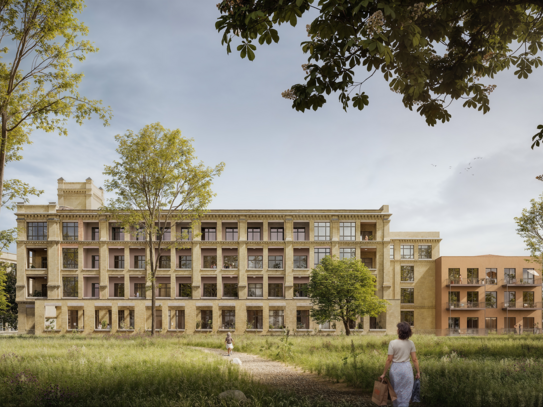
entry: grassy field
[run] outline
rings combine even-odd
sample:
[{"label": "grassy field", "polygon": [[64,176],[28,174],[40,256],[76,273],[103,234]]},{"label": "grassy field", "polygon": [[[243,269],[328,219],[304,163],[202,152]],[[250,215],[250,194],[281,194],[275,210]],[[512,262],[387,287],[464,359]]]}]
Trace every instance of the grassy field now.
[{"label": "grassy field", "polygon": [[79,335],[52,338],[11,336],[0,338],[0,405],[5,406],[162,406],[184,406],[188,407],[237,406],[238,402],[219,400],[218,394],[225,390],[236,389],[243,391],[250,400],[243,406],[307,407],[311,406],[326,407],[326,403],[309,402],[308,400],[268,389],[261,385],[253,382],[236,367],[205,352],[188,348],[185,341],[177,338],[161,339],[150,339],[146,337],[132,337],[90,338]]},{"label": "grassy field", "polygon": [[[237,406],[236,402],[219,401],[218,393],[231,389],[241,389],[251,400],[246,406],[261,406],[326,407],[325,403],[314,403],[302,398],[272,390],[253,382],[238,369],[211,355],[189,348],[194,346],[219,348],[223,346],[224,335],[196,335],[172,337],[124,336],[86,337],[79,334],[53,338],[41,337],[0,337],[0,405],[6,406]],[[495,407],[500,406],[524,407],[543,406],[543,340],[537,336],[470,337],[454,338],[423,336],[414,336],[414,340],[421,363],[423,401],[425,406]],[[251,353],[297,365],[336,381],[344,381],[370,392],[374,381],[381,374],[391,337],[340,336],[336,337],[309,336],[284,338],[284,337],[235,336],[235,351]]]},{"label": "grassy field", "polygon": [[[424,404],[430,406],[494,407],[499,406],[524,407],[543,406],[543,340],[538,336],[455,337],[416,336],[412,338],[416,345],[422,372],[422,392]],[[338,337],[290,337],[287,345],[280,338],[251,336],[236,337],[236,351],[258,354],[271,359],[283,361],[300,366],[309,371],[324,375],[335,381],[345,381],[370,392],[374,382],[383,371],[389,342],[393,337],[342,336]],[[214,336],[188,336],[182,341],[193,346],[222,347],[223,338]]]}]

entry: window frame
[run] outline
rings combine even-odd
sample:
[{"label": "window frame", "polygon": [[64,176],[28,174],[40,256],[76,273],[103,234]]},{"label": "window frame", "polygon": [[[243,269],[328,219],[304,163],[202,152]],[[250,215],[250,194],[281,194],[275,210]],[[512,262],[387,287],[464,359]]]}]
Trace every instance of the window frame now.
[{"label": "window frame", "polygon": [[248,227],[247,230],[247,241],[261,241],[262,239],[262,228],[260,227]]},{"label": "window frame", "polygon": [[[62,240],[65,241],[78,241],[78,234],[79,226],[78,222],[62,222]],[[73,231],[73,235],[71,234]]]},{"label": "window frame", "polygon": [[330,241],[330,222],[314,222],[314,240],[317,241]]},{"label": "window frame", "polygon": [[[268,256],[268,269],[277,269],[281,270],[284,269],[283,256],[284,255],[271,255],[273,256]],[[280,267],[275,267],[278,266]]]},{"label": "window frame", "polygon": [[[331,249],[329,248],[314,248],[314,264],[315,266],[319,265],[323,258],[330,255],[331,253]],[[321,254],[320,251],[324,251],[324,256],[322,252]],[[319,251],[319,254],[318,252],[316,251]],[[318,261],[316,260],[319,259]]]},{"label": "window frame", "polygon": [[[188,270],[192,269],[192,255],[179,255],[179,268],[182,269],[188,269]],[[188,263],[188,267],[186,266]]]},{"label": "window frame", "polygon": [[[293,269],[308,269],[308,262],[307,255],[294,255],[293,258]],[[305,266],[303,267],[299,267],[300,261],[301,259],[299,258],[305,258]]]},{"label": "window frame", "polygon": [[[400,302],[402,304],[415,304],[414,288],[415,287],[401,287]],[[409,302],[405,300],[407,300],[412,300]]]},{"label": "window frame", "polygon": [[47,233],[47,222],[27,222],[27,240],[38,241],[48,240]]},{"label": "window frame", "polygon": [[[400,270],[401,268],[401,277],[400,281],[403,282],[414,282],[415,280],[415,269],[414,265],[401,265]],[[411,273],[411,279],[404,279],[404,277],[409,276],[407,273]],[[409,270],[405,270],[409,268],[411,269]]]},{"label": "window frame", "polygon": [[[270,241],[284,241],[284,227],[271,227],[270,230]],[[276,238],[274,238],[274,233],[275,235]]]},{"label": "window frame", "polygon": [[405,245],[401,245],[400,249],[401,259],[404,260],[414,260],[414,245],[410,245],[406,244]]},{"label": "window frame", "polygon": [[[355,241],[356,239],[356,222],[340,222],[340,241]],[[347,230],[350,233],[346,233]]]},{"label": "window frame", "polygon": [[[63,267],[61,268],[66,269],[75,270],[79,268],[78,259],[78,248],[63,248],[62,251],[62,261]],[[72,256],[70,256],[69,257],[69,253],[72,253]],[[72,259],[68,258],[72,257]]]},{"label": "window frame", "polygon": [[238,227],[226,227],[225,230],[225,240],[228,241],[238,241],[239,239]]},{"label": "window frame", "polygon": [[[340,260],[345,259],[356,258],[356,248],[340,248]],[[347,258],[345,255],[348,251],[350,254]]]}]

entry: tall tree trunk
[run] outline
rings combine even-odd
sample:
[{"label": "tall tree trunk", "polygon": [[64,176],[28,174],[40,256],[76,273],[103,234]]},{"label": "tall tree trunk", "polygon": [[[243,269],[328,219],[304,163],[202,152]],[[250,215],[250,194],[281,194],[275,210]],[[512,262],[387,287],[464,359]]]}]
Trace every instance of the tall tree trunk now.
[{"label": "tall tree trunk", "polygon": [[7,128],[7,113],[2,111],[1,116],[1,131],[0,154],[0,211],[1,209],[1,205],[3,194],[3,190],[5,169],[7,149],[7,139],[8,135]]},{"label": "tall tree trunk", "polygon": [[154,336],[155,332],[155,328],[156,320],[155,322],[156,312],[156,292],[155,285],[156,285],[154,269],[154,261],[153,244],[152,235],[153,234],[149,233],[150,249],[150,267],[151,271],[152,301],[151,308],[152,314],[152,318],[151,335]]},{"label": "tall tree trunk", "polygon": [[349,336],[351,332],[350,331],[349,324],[349,320],[347,319],[342,319],[345,329],[346,336]]}]

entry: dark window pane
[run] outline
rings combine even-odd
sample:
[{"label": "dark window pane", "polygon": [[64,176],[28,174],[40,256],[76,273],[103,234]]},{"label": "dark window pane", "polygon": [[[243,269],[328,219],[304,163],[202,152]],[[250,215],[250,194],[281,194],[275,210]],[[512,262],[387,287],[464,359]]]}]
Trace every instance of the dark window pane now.
[{"label": "dark window pane", "polygon": [[27,239],[30,240],[47,240],[47,223],[45,222],[29,222],[28,225]]},{"label": "dark window pane", "polygon": [[78,239],[78,223],[76,222],[63,222],[62,229],[62,239],[66,241],[77,241]]}]

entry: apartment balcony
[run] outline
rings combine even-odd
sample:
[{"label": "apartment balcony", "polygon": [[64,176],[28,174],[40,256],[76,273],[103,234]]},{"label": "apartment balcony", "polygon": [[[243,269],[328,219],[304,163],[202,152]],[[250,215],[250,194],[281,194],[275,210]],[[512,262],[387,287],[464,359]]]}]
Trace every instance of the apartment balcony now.
[{"label": "apartment balcony", "polygon": [[503,302],[502,305],[502,310],[528,311],[540,310],[543,309],[542,307],[542,303],[540,302],[532,302],[534,301],[526,302],[520,301],[518,302]]},{"label": "apartment balcony", "polygon": [[446,282],[446,286],[464,287],[483,286],[485,285],[486,281],[486,279],[473,278],[455,278],[451,279],[447,279]]},{"label": "apartment balcony", "polygon": [[486,309],[485,302],[473,302],[469,301],[467,302],[448,302],[446,306],[447,311],[448,310],[457,310],[461,311],[464,310],[471,311],[478,310],[482,310]]},{"label": "apartment balcony", "polygon": [[542,278],[540,277],[535,277],[531,278],[524,279],[524,278],[519,279],[515,278],[507,278],[500,281],[500,284],[504,287],[534,287],[541,286],[542,284]]}]

